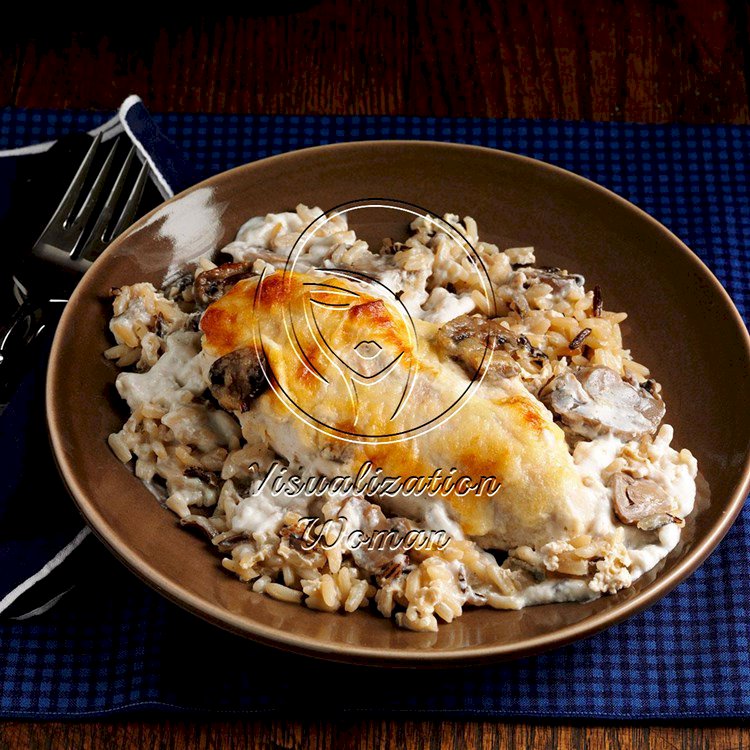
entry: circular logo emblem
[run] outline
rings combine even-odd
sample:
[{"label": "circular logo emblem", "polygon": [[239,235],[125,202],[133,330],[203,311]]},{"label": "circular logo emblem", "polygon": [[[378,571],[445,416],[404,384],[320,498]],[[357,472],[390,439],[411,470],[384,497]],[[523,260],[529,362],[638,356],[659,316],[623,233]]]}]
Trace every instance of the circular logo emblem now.
[{"label": "circular logo emblem", "polygon": [[[461,296],[431,289],[448,286],[445,268],[454,268],[464,288],[481,289],[494,312],[494,297],[487,271],[474,247],[461,230],[430,211],[402,201],[383,199],[353,201],[324,212],[299,235],[282,270],[262,277],[257,286],[255,319],[258,326],[259,360],[268,381],[282,402],[299,418],[314,429],[348,442],[389,443],[410,439],[451,419],[480,384],[493,353],[488,341],[479,353],[477,371],[468,381],[440,358],[435,349],[438,326],[430,321],[440,304],[455,304]],[[404,243],[385,242],[382,247],[371,248],[354,236],[349,227],[393,225],[406,219],[416,234]],[[271,344],[264,336],[263,321],[270,314],[284,319]],[[273,356],[284,361],[285,378],[272,371]],[[269,304],[270,279],[274,285],[273,304]]]}]

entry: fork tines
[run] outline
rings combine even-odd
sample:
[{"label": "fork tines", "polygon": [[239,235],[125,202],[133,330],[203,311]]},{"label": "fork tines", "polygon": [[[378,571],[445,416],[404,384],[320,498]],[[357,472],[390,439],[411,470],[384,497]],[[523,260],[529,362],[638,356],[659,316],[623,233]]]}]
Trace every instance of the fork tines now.
[{"label": "fork tines", "polygon": [[[149,171],[148,162],[138,163],[136,146],[130,148],[111,188],[105,198],[105,187],[118,150],[118,141],[115,140],[77,211],[74,210],[79,203],[97,154],[102,145],[102,135],[97,134],[52,218],[35,245],[35,251],[39,251],[47,259],[65,266],[84,266],[95,259],[108,244],[133,222],[148,178]],[[139,171],[123,204],[123,200],[134,163],[139,165]]]}]

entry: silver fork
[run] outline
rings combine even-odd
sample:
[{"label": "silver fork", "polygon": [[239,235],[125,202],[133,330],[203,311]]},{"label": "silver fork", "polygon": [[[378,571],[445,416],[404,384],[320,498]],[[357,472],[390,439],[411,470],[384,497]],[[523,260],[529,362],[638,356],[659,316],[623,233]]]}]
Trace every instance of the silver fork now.
[{"label": "silver fork", "polygon": [[100,133],[93,141],[66,192],[52,217],[33,247],[20,272],[14,275],[14,293],[19,304],[12,317],[0,330],[0,412],[9,399],[23,372],[28,350],[45,328],[56,323],[69,294],[80,277],[108,244],[132,223],[138,209],[149,174],[147,161],[141,165],[133,186],[125,198],[125,191],[136,157],[136,147],[131,147],[109,193],[105,196],[104,186],[114,164],[117,144],[115,139],[79,210],[74,212],[97,154],[102,146],[102,138]]},{"label": "silver fork", "polygon": [[32,255],[41,260],[48,261],[62,268],[84,273],[102,250],[132,222],[148,177],[148,164],[144,162],[133,187],[113,227],[111,225],[115,209],[122,196],[136,153],[135,145],[130,149],[93,228],[86,232],[95,208],[102,200],[104,185],[113,165],[116,142],[111,148],[103,164],[77,214],[73,217],[73,209],[82,192],[84,184],[101,144],[101,133],[94,140],[70,185],[50,221],[32,248]]}]

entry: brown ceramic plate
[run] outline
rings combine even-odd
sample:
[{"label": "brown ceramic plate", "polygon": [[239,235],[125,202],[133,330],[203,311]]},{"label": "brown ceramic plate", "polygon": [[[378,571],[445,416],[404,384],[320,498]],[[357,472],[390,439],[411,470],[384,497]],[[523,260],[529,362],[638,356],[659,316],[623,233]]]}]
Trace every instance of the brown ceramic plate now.
[{"label": "brown ceramic plate", "polygon": [[[744,324],[726,293],[700,260],[675,235],[637,208],[591,181],[538,161],[490,149],[425,142],[369,142],[317,147],[265,159],[214,177],[190,189],[148,215],[112,244],[86,275],[67,306],[55,338],[47,385],[48,426],[60,471],[81,512],[103,542],[140,577],[175,602],[218,625],[267,644],[319,656],[375,664],[430,666],[515,657],[554,647],[587,636],[652,604],[698,567],[726,533],[745,499],[750,481],[750,343]],[[534,245],[540,264],[561,266],[585,275],[588,285],[600,284],[608,309],[628,311],[624,342],[663,385],[670,423],[675,426],[677,444],[693,450],[711,493],[704,486],[697,509],[689,518],[679,547],[628,590],[590,602],[547,605],[517,611],[471,610],[433,635],[396,629],[392,622],[362,611],[346,616],[316,612],[258,595],[222,570],[208,544],[182,528],[106,446],[107,434],[119,429],[127,414],[114,389],[115,369],[101,354],[111,343],[107,331],[109,287],[148,280],[159,286],[166,273],[203,253],[225,245],[249,216],[290,209],[301,202],[327,209],[352,199],[386,197],[412,202],[440,214],[448,211],[476,218],[483,238],[504,247]],[[372,237],[396,236],[406,225],[374,227]]]}]

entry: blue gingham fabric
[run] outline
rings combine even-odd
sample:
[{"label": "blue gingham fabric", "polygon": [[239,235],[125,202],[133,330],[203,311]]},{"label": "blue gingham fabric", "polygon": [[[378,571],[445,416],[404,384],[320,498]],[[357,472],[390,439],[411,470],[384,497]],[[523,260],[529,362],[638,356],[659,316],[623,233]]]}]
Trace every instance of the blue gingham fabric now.
[{"label": "blue gingham fabric", "polygon": [[[485,717],[517,716],[623,718],[750,717],[750,513],[746,507],[722,544],[695,574],[647,611],[584,641],[535,657],[500,665],[424,673],[381,670],[324,663],[262,647],[222,631],[186,613],[147,588],[97,545],[85,576],[55,608],[31,620],[0,622],[0,715],[7,717],[82,717],[137,710],[223,713],[300,712]],[[388,138],[445,140],[501,148],[549,161],[599,182],[645,209],[673,230],[710,265],[745,316],[750,286],[750,207],[746,188],[750,165],[750,128],[734,126],[654,126],[614,123],[387,117],[315,117],[154,114],[155,123],[185,152],[199,177],[282,151],[336,141]],[[25,111],[0,110],[0,148],[16,147],[103,124],[108,115],[85,112]]]}]

